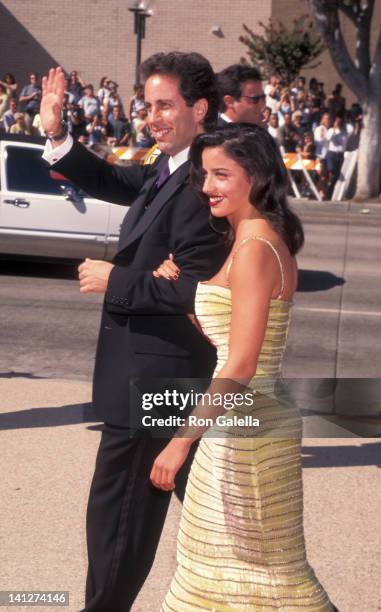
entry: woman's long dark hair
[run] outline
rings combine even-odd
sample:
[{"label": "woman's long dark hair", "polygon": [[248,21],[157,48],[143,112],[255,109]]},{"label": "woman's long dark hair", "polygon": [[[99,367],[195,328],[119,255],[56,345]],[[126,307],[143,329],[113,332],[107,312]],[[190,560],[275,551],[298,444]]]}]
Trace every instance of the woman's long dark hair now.
[{"label": "woman's long dark hair", "polygon": [[288,247],[291,255],[295,255],[303,246],[304,236],[302,225],[298,217],[290,210],[287,199],[289,187],[289,180],[287,171],[275,140],[264,128],[251,124],[232,124],[210,133],[204,133],[199,135],[192,144],[190,153],[191,167],[191,178],[193,186],[201,195],[206,202],[206,196],[202,192],[203,183],[202,152],[207,148],[221,147],[226,155],[239,164],[245,171],[252,183],[249,200],[255,207],[280,235]]}]

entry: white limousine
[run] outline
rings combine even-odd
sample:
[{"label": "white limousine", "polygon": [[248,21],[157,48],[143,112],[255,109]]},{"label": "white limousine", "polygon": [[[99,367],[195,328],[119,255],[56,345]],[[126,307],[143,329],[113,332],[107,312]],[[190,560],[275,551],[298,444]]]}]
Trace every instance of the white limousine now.
[{"label": "white limousine", "polygon": [[6,136],[0,138],[0,256],[13,257],[11,256],[74,260],[87,257],[101,259],[111,259],[116,249],[122,220],[127,212],[127,208],[89,197],[65,178],[51,171],[41,157],[44,146],[41,142]]}]

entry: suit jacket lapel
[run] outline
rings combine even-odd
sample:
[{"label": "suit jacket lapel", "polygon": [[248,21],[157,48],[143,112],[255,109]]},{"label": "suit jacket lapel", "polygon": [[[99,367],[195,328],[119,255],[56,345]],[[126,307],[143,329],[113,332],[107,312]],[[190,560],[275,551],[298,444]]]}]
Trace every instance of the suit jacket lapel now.
[{"label": "suit jacket lapel", "polygon": [[[136,214],[137,222],[132,227],[128,234],[123,237],[119,244],[119,251],[125,248],[144,233],[147,228],[152,222],[163,207],[180,187],[189,180],[189,172],[190,162],[188,161],[181,165],[179,169],[172,174],[153,199],[148,209],[140,217]],[[142,205],[144,208],[147,196],[140,205],[139,212]],[[151,187],[148,186],[148,191],[143,190],[148,197]],[[162,167],[158,165],[158,173]],[[154,178],[154,183],[157,177],[157,173]]]},{"label": "suit jacket lapel", "polygon": [[155,167],[155,170],[150,177],[145,180],[143,188],[131,206],[126,215],[123,224],[123,241],[127,238],[138,221],[142,214],[144,214],[144,207],[149,199],[150,195],[153,190],[162,166],[165,162],[166,158],[164,155],[163,159],[158,162]]}]

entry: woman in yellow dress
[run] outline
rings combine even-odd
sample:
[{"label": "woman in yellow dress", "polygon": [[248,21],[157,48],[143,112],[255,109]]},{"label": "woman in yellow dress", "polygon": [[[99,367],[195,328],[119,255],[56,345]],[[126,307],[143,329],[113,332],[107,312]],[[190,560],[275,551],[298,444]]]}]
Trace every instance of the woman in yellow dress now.
[{"label": "woman in yellow dress", "polygon": [[[282,395],[281,364],[286,342],[293,296],[297,285],[297,267],[295,255],[303,244],[303,231],[299,220],[290,210],[287,203],[288,176],[276,144],[266,130],[257,126],[235,125],[196,137],[190,153],[193,183],[210,207],[212,218],[227,218],[232,239],[231,253],[221,270],[207,282],[198,284],[195,300],[195,324],[217,348],[217,366],[208,392],[228,398],[228,391],[250,390],[251,396],[243,392],[247,402],[237,401],[222,415],[211,404],[208,410],[197,406],[192,416],[206,416],[213,413],[214,425],[210,428],[193,426],[190,420],[167,445],[153,465],[150,479],[154,485],[165,490],[173,490],[176,473],[184,462],[193,443],[204,431],[189,474],[179,530],[177,549],[177,569],[162,607],[163,612],[237,611],[328,612],[336,610],[307,561],[304,538],[301,457],[301,418],[298,412]],[[153,274],[175,280],[182,271],[176,266],[174,253]]]}]

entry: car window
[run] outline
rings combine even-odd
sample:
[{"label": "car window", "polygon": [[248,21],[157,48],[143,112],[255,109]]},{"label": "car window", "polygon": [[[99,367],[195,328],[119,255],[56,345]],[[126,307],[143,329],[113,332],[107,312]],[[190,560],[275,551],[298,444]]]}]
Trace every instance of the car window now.
[{"label": "car window", "polygon": [[61,195],[62,193],[60,186],[63,182],[51,178],[49,171],[49,167],[42,159],[40,149],[25,148],[12,146],[7,146],[7,155],[6,166],[8,190],[53,195]]}]

